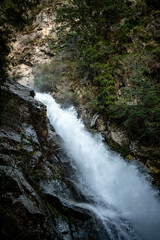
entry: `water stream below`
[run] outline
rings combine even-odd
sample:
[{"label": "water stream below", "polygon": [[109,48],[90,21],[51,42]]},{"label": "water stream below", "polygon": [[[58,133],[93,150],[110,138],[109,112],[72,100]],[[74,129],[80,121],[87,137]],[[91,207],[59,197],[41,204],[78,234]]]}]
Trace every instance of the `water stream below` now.
[{"label": "water stream below", "polygon": [[76,110],[72,107],[65,109],[55,102],[51,95],[47,94],[37,93],[35,98],[47,106],[47,114],[50,122],[61,137],[63,139],[66,152],[71,160],[71,164],[76,171],[78,187],[88,200],[88,203],[77,203],[78,206],[89,209],[95,213],[97,217],[97,220],[101,221],[105,227],[110,239],[127,239],[160,240],[160,202],[158,198],[158,191],[152,187],[151,183],[147,174],[139,170],[139,166],[134,162],[129,163],[118,154],[112,151],[104,144],[100,135],[94,135],[88,131],[86,129],[81,119],[80,120],[77,116]]}]

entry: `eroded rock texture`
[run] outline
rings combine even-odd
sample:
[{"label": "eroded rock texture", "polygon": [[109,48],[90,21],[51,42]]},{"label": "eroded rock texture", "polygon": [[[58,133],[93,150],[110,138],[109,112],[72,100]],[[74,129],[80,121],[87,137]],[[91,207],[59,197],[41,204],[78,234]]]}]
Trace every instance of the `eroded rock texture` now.
[{"label": "eroded rock texture", "polygon": [[54,8],[51,4],[50,8],[45,8],[39,12],[33,22],[29,29],[26,27],[23,32],[17,33],[16,40],[12,42],[12,50],[8,56],[10,64],[10,69],[9,73],[11,77],[15,77],[21,85],[33,87],[34,81],[33,68],[39,64],[49,63],[52,59],[53,55],[50,49],[50,45],[56,38],[55,17],[55,13]]},{"label": "eroded rock texture", "polygon": [[70,168],[68,161],[65,161],[65,155],[59,145],[60,141],[55,132],[47,120],[45,109],[43,105],[34,100],[34,92],[9,79],[0,89],[1,102],[0,131],[0,219],[0,238],[9,240],[28,239],[55,239],[63,239],[67,240],[74,239],[103,239],[104,230],[95,223],[93,215],[88,211],[75,206],[75,202],[84,198],[76,189],[69,178]]}]

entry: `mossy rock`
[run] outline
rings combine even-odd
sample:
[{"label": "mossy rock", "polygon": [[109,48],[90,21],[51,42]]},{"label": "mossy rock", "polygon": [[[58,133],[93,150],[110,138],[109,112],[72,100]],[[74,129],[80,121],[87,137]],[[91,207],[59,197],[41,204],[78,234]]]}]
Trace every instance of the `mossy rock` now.
[{"label": "mossy rock", "polygon": [[160,174],[160,166],[157,166],[159,165],[154,162],[156,161],[147,160],[146,164],[148,168],[149,168],[151,172],[157,175]]},{"label": "mossy rock", "polygon": [[130,154],[131,152],[128,146],[127,145],[121,146],[116,143],[113,141],[109,141],[108,144],[112,150],[114,150],[120,153],[122,157],[127,158],[127,156],[132,156]]},{"label": "mossy rock", "polygon": [[130,154],[126,156],[127,159],[131,161],[133,160],[133,156]]}]

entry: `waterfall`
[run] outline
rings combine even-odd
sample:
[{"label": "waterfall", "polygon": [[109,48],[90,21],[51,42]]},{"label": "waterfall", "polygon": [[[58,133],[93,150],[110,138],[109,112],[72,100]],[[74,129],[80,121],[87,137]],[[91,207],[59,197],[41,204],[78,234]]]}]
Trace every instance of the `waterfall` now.
[{"label": "waterfall", "polygon": [[105,225],[111,240],[112,239],[127,239],[160,240],[160,202],[158,198],[158,191],[152,187],[147,174],[140,172],[137,163],[129,163],[118,154],[110,150],[103,142],[100,135],[94,135],[86,130],[82,120],[77,118],[76,112],[74,108],[62,109],[60,105],[55,102],[51,95],[45,94],[37,93],[35,98],[43,103],[47,106],[47,114],[51,124],[53,125],[56,131],[61,137],[63,139],[66,152],[71,159],[72,166],[75,167],[78,180],[78,186],[90,203],[79,203],[79,206],[92,210],[103,223]]}]

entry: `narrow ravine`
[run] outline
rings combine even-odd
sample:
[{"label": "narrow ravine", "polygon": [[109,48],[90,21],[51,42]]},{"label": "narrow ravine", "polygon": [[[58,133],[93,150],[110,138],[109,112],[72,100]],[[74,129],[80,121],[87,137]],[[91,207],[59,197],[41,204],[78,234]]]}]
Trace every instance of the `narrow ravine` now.
[{"label": "narrow ravine", "polygon": [[35,99],[47,105],[47,114],[50,122],[63,140],[66,151],[72,160],[71,164],[75,169],[77,177],[77,183],[78,187],[85,196],[89,203],[78,203],[79,206],[90,209],[96,214],[98,219],[103,222],[110,237],[110,239],[132,239],[155,240],[160,240],[160,202],[158,198],[158,191],[152,187],[148,175],[140,172],[137,163],[129,163],[123,159],[120,155],[111,151],[102,141],[101,137],[98,135],[94,135],[86,130],[82,120],[78,119],[75,109],[71,107],[67,109],[62,109],[49,94],[36,93]]}]

